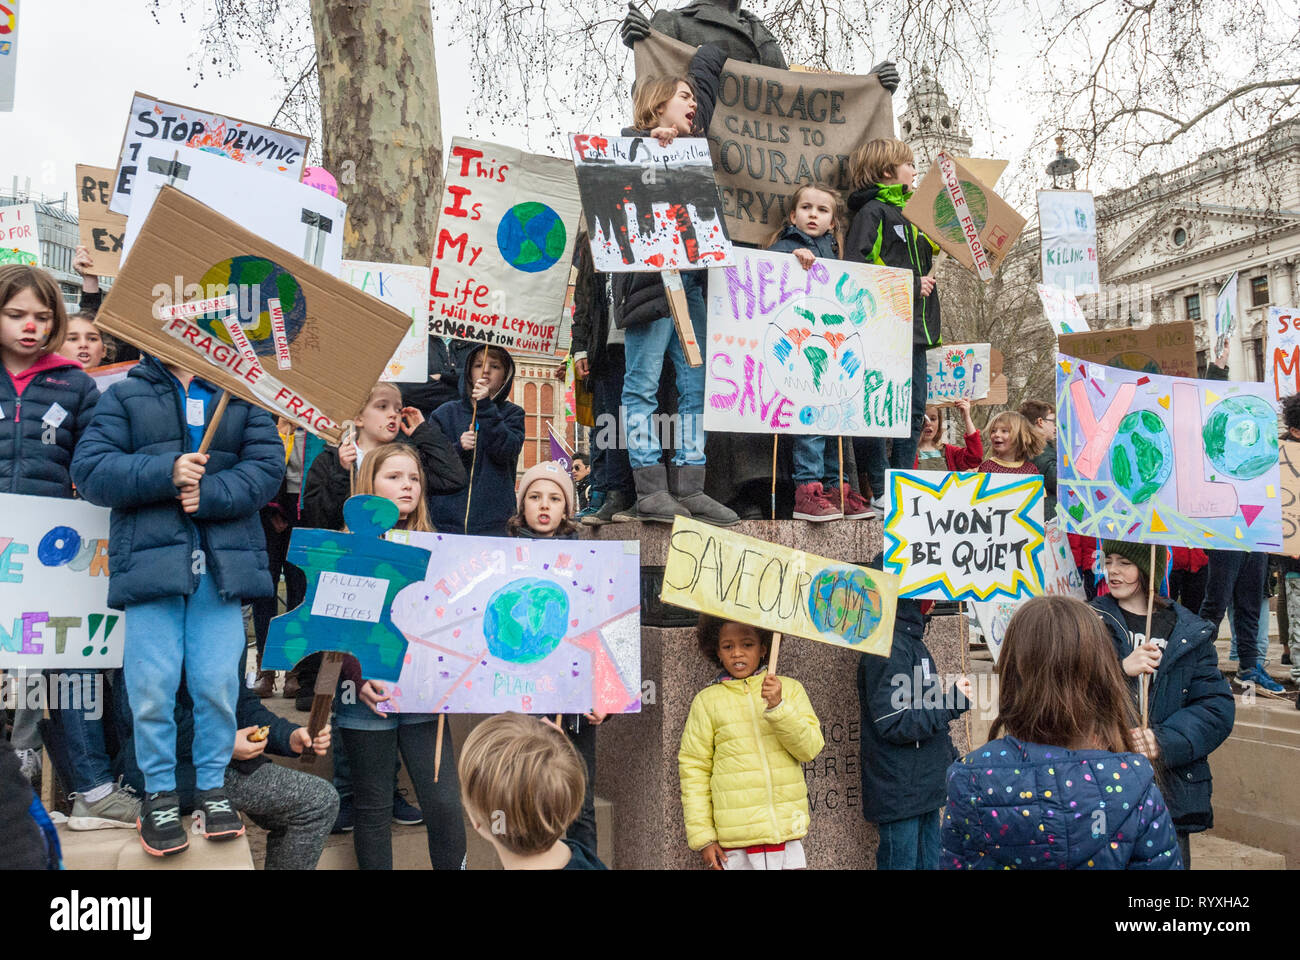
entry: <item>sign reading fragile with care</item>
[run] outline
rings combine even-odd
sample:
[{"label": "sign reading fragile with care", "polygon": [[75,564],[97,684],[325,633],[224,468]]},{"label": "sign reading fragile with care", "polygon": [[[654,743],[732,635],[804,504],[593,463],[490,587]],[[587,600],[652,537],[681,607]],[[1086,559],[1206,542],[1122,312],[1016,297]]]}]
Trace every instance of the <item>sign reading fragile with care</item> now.
[{"label": "sign reading fragile with care", "polygon": [[1041,476],[949,472],[943,474],[889,470],[886,483],[891,495],[891,509],[885,520],[884,568],[900,576],[900,597],[964,600],[1015,599],[1043,593],[1043,481]]}]

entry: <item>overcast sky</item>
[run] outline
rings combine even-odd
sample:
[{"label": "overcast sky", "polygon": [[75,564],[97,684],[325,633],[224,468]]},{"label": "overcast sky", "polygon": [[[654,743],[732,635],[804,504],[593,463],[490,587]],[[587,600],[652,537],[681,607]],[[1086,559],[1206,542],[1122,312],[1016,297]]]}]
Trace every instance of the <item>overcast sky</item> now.
[{"label": "overcast sky", "polygon": [[[115,167],[133,91],[137,90],[160,98],[256,122],[268,122],[280,103],[283,91],[275,74],[255,50],[241,58],[241,71],[224,79],[211,73],[195,88],[195,74],[188,69],[198,44],[195,12],[182,22],[179,6],[164,7],[156,22],[145,0],[23,0],[15,111],[0,114],[0,142],[6,144],[0,169],[0,190],[10,191],[13,177],[31,178],[31,191],[56,198],[67,192],[73,210],[76,162]],[[997,70],[988,102],[1002,105],[991,131],[963,118],[976,142],[974,154],[1010,158],[1013,169],[1031,138],[1034,117],[1028,105],[1017,104],[1016,61],[1029,52],[1005,41],[997,59],[1010,68]],[[523,132],[509,128],[475,129],[470,85],[456,80],[468,74],[468,61],[441,23],[436,30],[444,139],[457,135],[492,135],[501,141],[552,153],[555,142],[526,144]],[[904,110],[907,92],[906,81],[894,97],[897,112]],[[1034,169],[1040,169],[1051,157],[1034,158]]]}]

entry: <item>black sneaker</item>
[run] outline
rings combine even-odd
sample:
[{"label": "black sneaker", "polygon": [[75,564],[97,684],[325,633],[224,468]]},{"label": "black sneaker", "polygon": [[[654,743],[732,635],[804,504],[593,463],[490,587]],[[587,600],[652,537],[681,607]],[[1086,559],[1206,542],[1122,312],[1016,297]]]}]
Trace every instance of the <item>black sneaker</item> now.
[{"label": "black sneaker", "polygon": [[421,811],[406,799],[404,790],[398,789],[394,792],[392,822],[401,825],[417,825],[423,823],[423,816]]},{"label": "black sneaker", "polygon": [[137,822],[141,843],[147,853],[158,857],[178,854],[188,848],[189,840],[181,820],[181,814],[178,795],[173,791],[148,794],[141,806]]},{"label": "black sneaker", "polygon": [[340,834],[354,831],[354,816],[353,799],[351,795],[340,796],[339,810],[334,824],[330,834]]},{"label": "black sneaker", "polygon": [[245,827],[237,811],[222,788],[196,792],[196,806],[194,816],[199,829],[208,840],[225,840],[237,838],[245,833]]}]

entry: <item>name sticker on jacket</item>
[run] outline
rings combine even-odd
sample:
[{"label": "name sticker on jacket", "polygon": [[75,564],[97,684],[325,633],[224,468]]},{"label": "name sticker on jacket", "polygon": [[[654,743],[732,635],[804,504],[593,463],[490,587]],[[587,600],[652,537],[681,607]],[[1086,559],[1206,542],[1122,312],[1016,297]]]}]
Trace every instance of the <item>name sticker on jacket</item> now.
[{"label": "name sticker on jacket", "polygon": [[205,418],[204,404],[202,398],[186,398],[186,420],[188,425],[198,427],[203,426]]},{"label": "name sticker on jacket", "polygon": [[61,425],[69,413],[59,403],[55,402],[50,405],[42,419],[43,423],[56,428]]}]

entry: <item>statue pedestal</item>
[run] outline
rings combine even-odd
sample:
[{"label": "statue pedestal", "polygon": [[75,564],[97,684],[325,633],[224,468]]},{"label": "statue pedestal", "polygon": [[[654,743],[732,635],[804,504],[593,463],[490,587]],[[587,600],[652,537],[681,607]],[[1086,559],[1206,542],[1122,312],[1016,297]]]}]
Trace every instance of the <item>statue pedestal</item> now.
[{"label": "statue pedestal", "polygon": [[[619,868],[656,869],[702,868],[701,856],[686,846],[676,759],[682,731],[693,697],[714,679],[718,668],[699,653],[689,612],[658,604],[644,593],[657,587],[665,558],[670,527],[663,525],[611,524],[595,529],[597,539],[640,539],[643,592],[642,660],[643,700],[641,713],[610,717],[599,731],[596,793],[613,803],[615,860]],[[805,765],[811,821],[804,843],[809,868],[873,869],[878,838],[875,826],[862,820],[860,796],[860,720],[856,676],[860,655],[843,648],[796,637],[782,642],[778,673],[798,679],[805,687],[822,724],[826,745],[815,761]],[[800,521],[746,521],[732,530],[820,555],[864,564],[882,550],[882,527],[879,521],[837,522],[818,525]],[[939,672],[956,673],[962,669],[964,645],[968,643],[965,618],[960,613],[932,618],[925,638]],[[958,720],[950,726],[955,747],[963,753],[969,750],[965,720]]]}]

